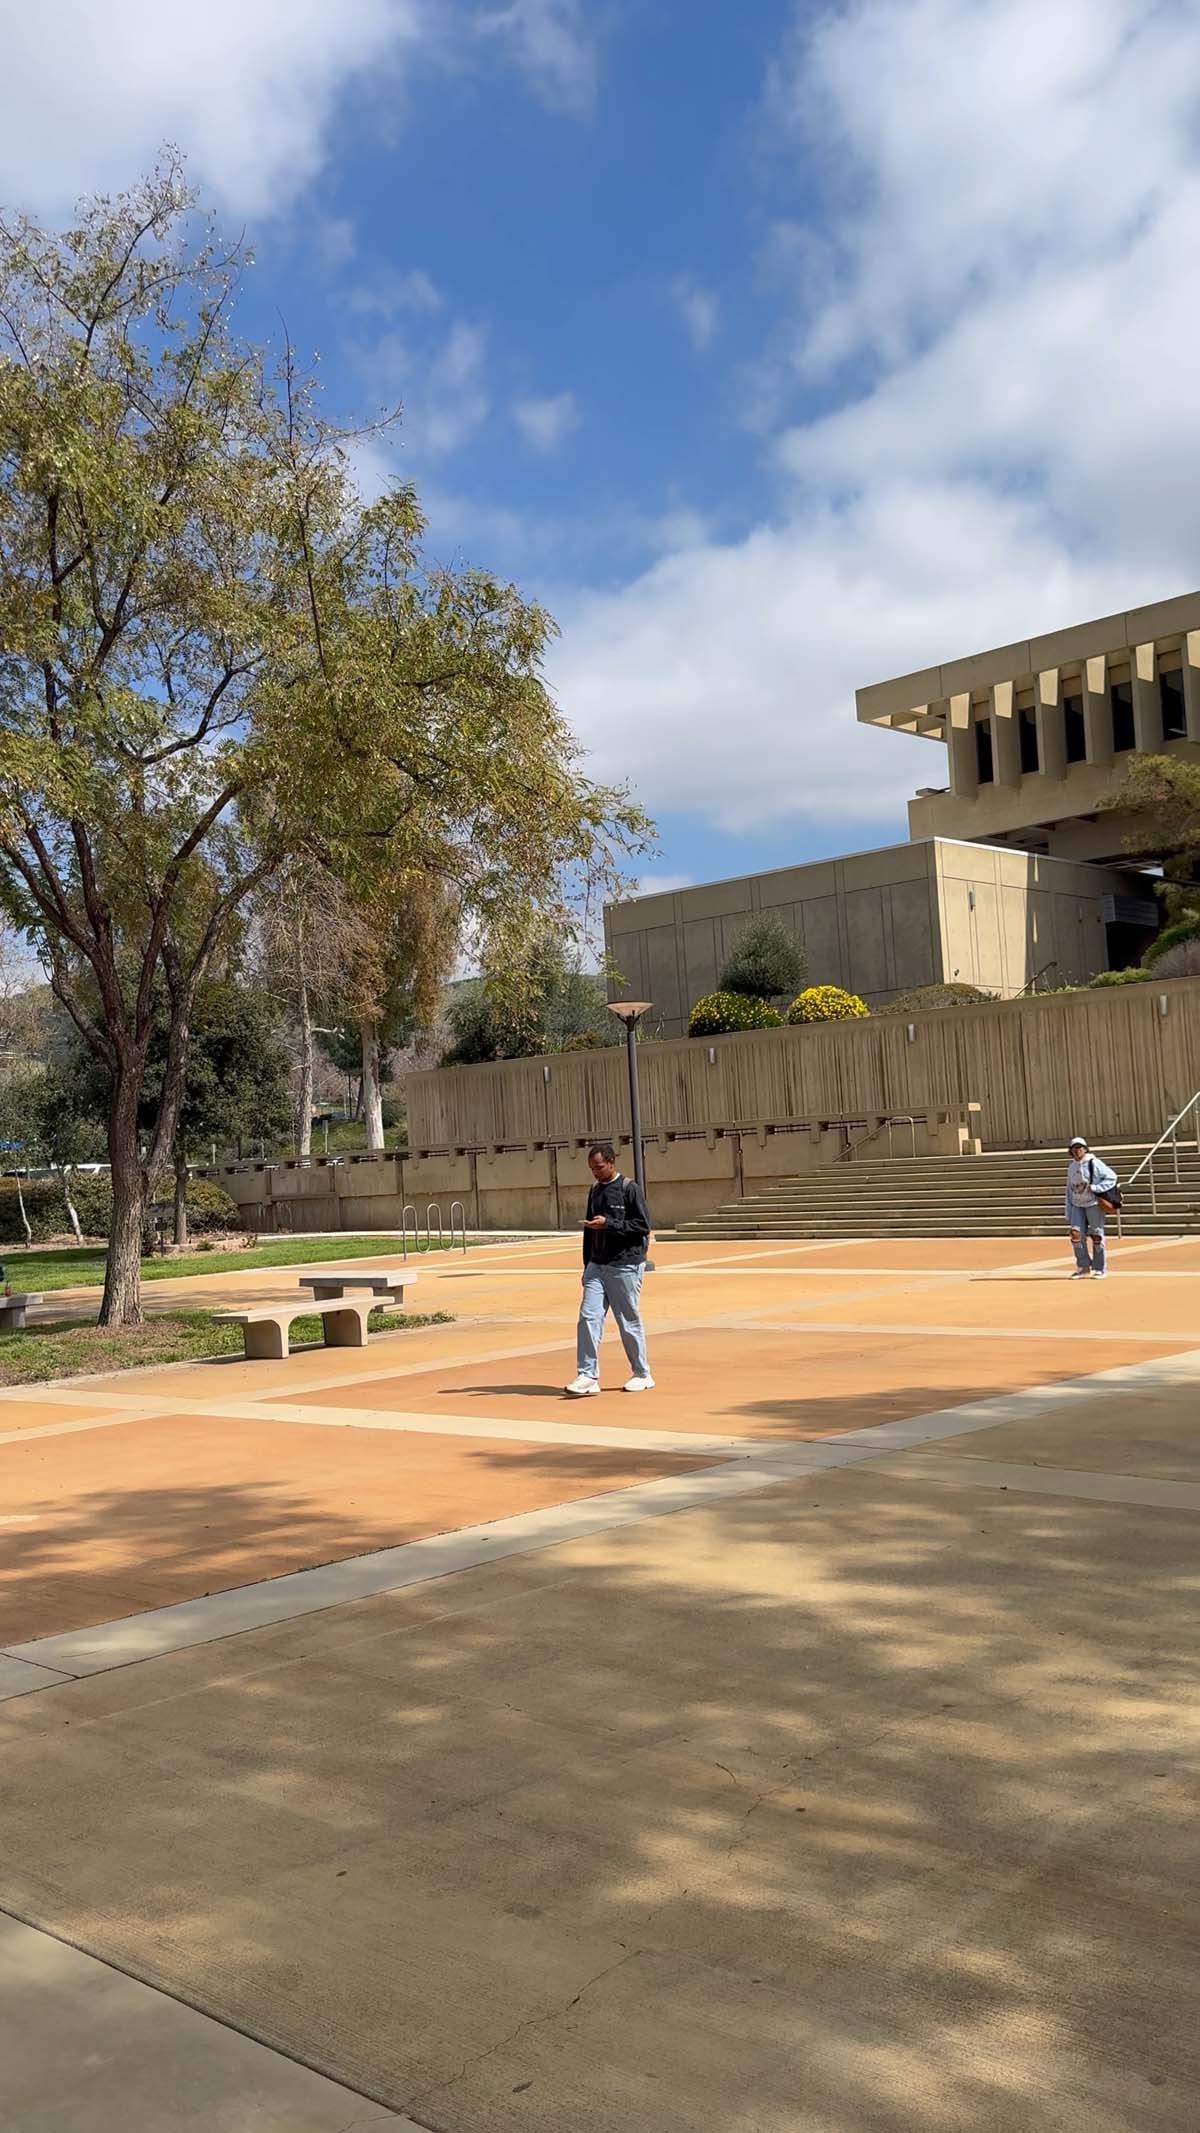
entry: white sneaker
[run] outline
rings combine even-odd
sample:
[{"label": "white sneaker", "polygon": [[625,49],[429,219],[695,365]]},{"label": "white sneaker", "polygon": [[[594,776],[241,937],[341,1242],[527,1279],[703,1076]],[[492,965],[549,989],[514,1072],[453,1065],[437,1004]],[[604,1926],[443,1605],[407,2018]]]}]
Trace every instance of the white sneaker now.
[{"label": "white sneaker", "polygon": [[641,1393],[654,1388],[655,1380],[648,1374],[635,1375],[627,1381],[623,1389],[628,1393]]},{"label": "white sneaker", "polygon": [[564,1387],[565,1395],[571,1397],[597,1396],[601,1390],[598,1378],[579,1375]]},{"label": "white sneaker", "polygon": [[1076,1269],[1072,1274],[1070,1278],[1075,1279],[1080,1279],[1091,1278],[1090,1273],[1090,1269]]},{"label": "white sneaker", "polygon": [[1106,1278],[1106,1269],[1092,1269],[1092,1279],[1102,1279]]}]

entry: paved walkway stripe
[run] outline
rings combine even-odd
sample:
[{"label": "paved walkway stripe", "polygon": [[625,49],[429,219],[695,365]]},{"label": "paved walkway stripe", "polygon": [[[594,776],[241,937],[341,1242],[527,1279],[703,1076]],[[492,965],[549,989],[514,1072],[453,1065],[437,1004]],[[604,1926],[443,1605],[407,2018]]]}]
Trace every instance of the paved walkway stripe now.
[{"label": "paved walkway stripe", "polygon": [[[1048,1386],[997,1396],[840,1435],[836,1439],[779,1446],[756,1444],[752,1455],[708,1470],[635,1485],[627,1490],[432,1537],[86,1629],[12,1646],[1,1655],[71,1678],[98,1673],[482,1565],[511,1555],[527,1553],[759,1489],[774,1482],[881,1459],[887,1453],[995,1427],[1006,1420],[1025,1420],[1066,1401],[1088,1398],[1113,1387],[1133,1388],[1180,1378],[1200,1379],[1200,1349],[1181,1356],[1120,1367]],[[30,1691],[11,1687],[0,1696]]]}]

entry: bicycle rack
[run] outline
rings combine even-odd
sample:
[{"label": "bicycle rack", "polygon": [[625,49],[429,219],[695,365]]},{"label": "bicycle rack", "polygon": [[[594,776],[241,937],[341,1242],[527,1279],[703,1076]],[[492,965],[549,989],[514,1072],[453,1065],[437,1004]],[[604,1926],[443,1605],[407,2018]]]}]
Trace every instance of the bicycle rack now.
[{"label": "bicycle rack", "polygon": [[420,1253],[420,1239],[416,1206],[407,1202],[402,1209],[402,1257],[407,1261],[408,1253],[409,1217],[412,1217],[412,1244],[414,1253]]},{"label": "bicycle rack", "polygon": [[442,1211],[439,1203],[429,1203],[427,1207],[426,1226],[426,1249],[432,1251],[433,1219],[436,1213],[439,1249],[445,1250],[446,1239]]},{"label": "bicycle rack", "polygon": [[450,1250],[454,1250],[456,1229],[455,1222],[456,1213],[458,1218],[458,1232],[461,1250],[465,1254],[467,1247],[464,1203],[459,1200],[451,1202],[449,1217]]}]

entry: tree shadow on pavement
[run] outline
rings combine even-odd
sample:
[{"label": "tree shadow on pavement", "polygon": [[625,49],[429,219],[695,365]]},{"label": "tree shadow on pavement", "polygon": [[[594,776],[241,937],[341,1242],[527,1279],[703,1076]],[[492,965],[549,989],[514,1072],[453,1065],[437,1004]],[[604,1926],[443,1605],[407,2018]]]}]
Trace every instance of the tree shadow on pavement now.
[{"label": "tree shadow on pavement", "polygon": [[[1195,1520],[1179,1512],[924,1486],[878,1467],[824,1473],[461,1574],[0,1707],[6,1802],[0,1898],[21,1913],[431,2125],[467,2133],[871,2133],[1189,2133],[1194,2121],[1195,1830],[1184,1811],[1193,1763]],[[498,1471],[523,1457],[510,1446],[472,1453]],[[140,1507],[149,1540],[168,1507],[148,1495]]]}]

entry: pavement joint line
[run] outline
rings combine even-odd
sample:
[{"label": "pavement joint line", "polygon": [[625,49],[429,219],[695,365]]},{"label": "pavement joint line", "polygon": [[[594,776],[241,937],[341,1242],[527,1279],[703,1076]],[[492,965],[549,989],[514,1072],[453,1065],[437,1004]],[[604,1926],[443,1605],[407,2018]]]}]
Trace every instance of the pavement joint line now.
[{"label": "pavement joint line", "polygon": [[[318,2099],[338,2104],[338,2126],[329,2120],[329,2133],[356,2133],[356,2129],[391,2128],[393,2133],[429,2133],[429,2129],[383,2102],[378,2093],[352,2086],[322,2065],[266,2037],[227,2010],[212,2012],[180,1987],[146,1977],[62,1929],[28,1917],[8,1903],[0,1906],[0,1958],[5,1940],[21,1943],[18,1966],[24,1982],[38,1969],[38,1942],[65,1952],[59,1961],[71,1970],[71,2005],[94,1984],[101,1995],[106,2029],[119,2008],[139,2015],[164,2003],[182,2012],[174,2021],[176,2054],[189,2029],[195,2037],[194,2065],[210,2068],[216,2055],[231,2055],[221,2036],[237,2037],[235,2083],[241,2098],[251,2091],[270,2105],[265,2093],[272,2065],[295,2070],[311,2084],[303,2108],[310,2124],[308,2105]],[[280,2107],[301,2108],[298,2098],[280,2098]],[[183,2132],[185,2121],[171,2109],[171,2122]],[[203,2122],[189,2113],[186,2124],[197,2129]],[[70,2033],[65,2036],[63,2057],[70,2059]],[[90,2087],[97,2067],[86,2061]],[[188,2109],[176,2095],[171,2099],[176,2108]],[[354,2106],[354,2116],[346,2120],[341,2113]]]},{"label": "pavement joint line", "polygon": [[557,1424],[500,1417],[411,1411],[321,1407],[305,1403],[269,1402],[228,1402],[219,1410],[201,1410],[216,1419],[290,1423],[326,1427],[352,1427],[396,1432],[602,1448],[672,1452],[684,1456],[748,1456],[764,1441],[758,1438],[598,1425]]},{"label": "pavement joint line", "polygon": [[1193,1340],[1194,1335],[1055,1327],[1006,1327],[963,1325],[911,1324],[888,1322],[817,1320],[809,1318],[774,1320],[751,1313],[711,1320],[706,1323],[735,1331],[740,1324],[747,1330],[805,1333],[811,1332],[943,1338],[1062,1341],[1086,1342],[1092,1345],[1109,1342],[1182,1345]]},{"label": "pavement joint line", "polygon": [[898,1452],[881,1461],[881,1472],[902,1479],[927,1480],[947,1486],[982,1487],[1087,1500],[1200,1512],[1200,1484],[1088,1469],[1069,1469],[1033,1464],[992,1461],[967,1452],[946,1456]]},{"label": "pavement joint line", "polygon": [[[1162,1376],[1158,1361],[1119,1366],[1050,1387],[1033,1387],[850,1432],[819,1442],[794,1443],[787,1449],[756,1444],[751,1455],[695,1473],[646,1482],[606,1494],[437,1535],[88,1628],[8,1647],[0,1657],[26,1661],[72,1679],[107,1671],[410,1586],[516,1555],[534,1553],[661,1516],[702,1508],[714,1501],[841,1468],[884,1461],[888,1453],[992,1428],[1007,1420],[1029,1419],[1068,1395],[1079,1399],[1118,1383],[1143,1386]],[[1185,1357],[1188,1378],[1200,1377],[1200,1349]]]}]

